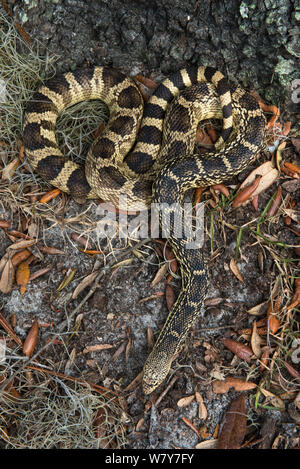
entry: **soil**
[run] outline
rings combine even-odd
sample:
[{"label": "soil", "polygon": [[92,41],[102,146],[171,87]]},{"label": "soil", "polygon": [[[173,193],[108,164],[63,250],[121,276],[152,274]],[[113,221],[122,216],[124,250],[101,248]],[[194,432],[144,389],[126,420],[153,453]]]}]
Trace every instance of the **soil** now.
[{"label": "soil", "polygon": [[[15,17],[30,35],[41,41],[42,49],[58,54],[57,71],[65,71],[92,64],[106,64],[131,75],[139,73],[159,81],[170,72],[190,63],[209,64],[227,72],[230,78],[270,99],[273,104],[281,103],[293,119],[295,107],[290,98],[290,84],[295,75],[297,61],[294,53],[296,32],[288,35],[287,28],[293,32],[299,15],[292,1],[270,2],[204,2],[195,1],[179,2],[109,1],[87,2],[76,0],[53,1],[29,0],[25,2],[10,0],[9,4]],[[259,216],[277,187],[276,183],[260,197],[258,213],[249,204],[235,210],[224,208],[223,216],[226,226],[219,222],[219,213],[214,220],[213,247],[210,238],[211,218],[206,217],[206,236],[204,250],[208,262],[210,283],[205,313],[193,329],[182,352],[172,366],[177,379],[160,403],[150,411],[140,386],[125,392],[130,420],[127,433],[128,448],[194,448],[199,441],[198,435],[183,421],[184,416],[212,437],[217,425],[221,423],[229,404],[239,393],[232,390],[224,394],[215,394],[211,388],[214,378],[228,376],[234,366],[233,376],[246,377],[250,366],[232,360],[234,355],[220,342],[224,335],[238,340],[241,329],[250,328],[256,318],[246,311],[267,300],[278,271],[273,257],[246,229],[243,234],[238,264],[244,282],[239,281],[230,270],[229,263],[236,253],[237,231],[230,229],[230,225],[242,226]],[[152,294],[165,291],[166,279],[151,287],[160,260],[152,242],[141,248],[142,258],[129,253],[132,263],[109,273],[101,280],[101,285],[80,311],[84,315],[78,333],[68,344],[69,350],[76,349],[75,365],[68,372],[111,388],[125,389],[141,371],[149,350],[147,344],[147,326],[157,334],[169,313],[165,297]],[[16,287],[11,294],[3,297],[3,311],[9,316],[14,312],[17,320],[16,331],[23,340],[36,318],[42,324],[50,324],[53,331],[78,305],[89,289],[84,290],[75,300],[68,302],[75,286],[96,267],[103,266],[103,260],[78,252],[78,244],[70,239],[71,232],[85,228],[78,224],[61,224],[62,217],[69,219],[77,214],[79,206],[68,198],[64,208],[59,201],[54,201],[57,223],[46,222],[40,228],[44,244],[63,250],[63,255],[44,255],[42,263],[53,266],[49,273],[30,283],[26,293],[21,295]],[[248,416],[259,430],[256,435],[261,438],[256,447],[269,448],[280,434],[285,447],[299,435],[297,426],[288,412],[254,407],[252,394],[246,392]],[[208,415],[205,420],[198,417],[198,405],[196,401],[183,408],[177,406],[177,400],[196,391],[202,395]],[[269,234],[290,245],[296,245],[295,235],[280,221],[271,226]],[[46,352],[61,372],[57,359],[63,364],[68,354],[57,346]],[[58,296],[56,290],[69,268],[76,271],[74,281]],[[0,210],[0,218],[14,220],[16,230],[20,226],[5,204]],[[85,353],[84,348],[95,344],[111,344],[111,349]],[[11,242],[0,230],[0,257]],[[227,183],[233,188],[250,173],[252,167]],[[90,219],[97,221],[97,204],[87,204]],[[290,248],[278,247],[280,258],[293,257]],[[50,330],[41,328],[39,340],[42,344]],[[173,279],[171,283],[176,294],[180,287],[180,279]],[[207,191],[204,200],[209,214],[211,193]],[[114,244],[114,252],[125,244],[117,240]],[[95,233],[91,233],[91,243],[97,248]],[[264,257],[263,271],[259,262],[260,251]],[[256,430],[249,422],[249,435]],[[267,158],[263,156],[255,165],[263,163]],[[143,422],[137,430],[136,425],[143,417]],[[253,380],[258,384],[260,379],[256,374]],[[166,388],[165,382],[156,396]]]}]

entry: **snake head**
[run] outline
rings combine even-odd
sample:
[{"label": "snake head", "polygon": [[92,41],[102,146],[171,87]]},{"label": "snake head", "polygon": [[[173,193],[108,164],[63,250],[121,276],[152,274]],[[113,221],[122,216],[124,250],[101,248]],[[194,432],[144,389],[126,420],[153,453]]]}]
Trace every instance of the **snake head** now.
[{"label": "snake head", "polygon": [[170,360],[170,355],[165,352],[160,351],[160,352],[154,349],[153,350],[147,359],[144,368],[144,372],[142,386],[144,394],[147,395],[151,393],[162,383],[169,373],[173,356]]}]

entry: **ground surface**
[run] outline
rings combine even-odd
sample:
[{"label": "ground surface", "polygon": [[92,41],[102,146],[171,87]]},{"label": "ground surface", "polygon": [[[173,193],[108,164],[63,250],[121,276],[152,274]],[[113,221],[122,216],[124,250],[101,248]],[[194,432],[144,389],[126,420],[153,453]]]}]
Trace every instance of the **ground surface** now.
[{"label": "ground surface", "polygon": [[[151,284],[161,261],[151,242],[126,256],[132,262],[109,272],[101,280],[100,286],[78,312],[84,315],[76,336],[71,334],[66,346],[54,345],[46,353],[57,371],[64,371],[65,363],[72,349],[76,352],[68,373],[108,387],[123,390],[127,403],[126,411],[131,420],[126,424],[127,448],[194,448],[199,441],[213,438],[217,425],[221,423],[228,405],[239,394],[232,390],[223,394],[213,392],[212,382],[230,375],[260,383],[259,363],[254,361],[250,365],[238,359],[232,362],[233,354],[220,342],[224,335],[238,340],[257,318],[248,314],[249,309],[268,300],[276,277],[281,273],[268,246],[262,245],[251,232],[244,230],[238,258],[238,265],[244,281],[239,281],[229,268],[230,260],[235,257],[239,228],[259,216],[278,186],[277,182],[260,196],[258,212],[249,204],[235,210],[229,205],[211,214],[213,196],[208,190],[204,196],[206,203],[206,237],[204,249],[208,261],[210,281],[206,312],[194,328],[183,351],[172,367],[177,379],[156,407],[151,409],[139,386],[125,389],[141,371],[148,352],[146,332],[148,325],[156,333],[161,327],[168,313],[165,296],[153,296],[154,292],[164,292],[166,284],[165,277],[153,288]],[[243,55],[238,52],[250,21],[246,6],[241,2],[242,15],[232,14],[239,25],[234,34],[230,32],[229,16],[236,10],[236,2],[220,3],[221,10],[215,18],[215,35],[207,31],[200,21],[201,2],[188,2],[185,10],[175,0],[173,9],[166,11],[158,1],[155,9],[141,2],[93,2],[68,1],[60,2],[22,2],[10,0],[9,4],[16,18],[29,34],[42,42],[42,49],[59,54],[57,70],[64,71],[93,63],[109,64],[131,75],[138,73],[157,79],[190,62],[215,65],[235,76],[246,86],[260,92],[261,96],[277,96],[279,101],[288,102],[288,93],[283,84],[283,75],[276,74],[273,88],[268,66],[264,72],[254,39]],[[85,276],[104,266],[104,256],[91,257],[78,251],[78,243],[71,239],[71,233],[85,232],[86,226],[76,219],[79,207],[70,199],[65,200],[60,197],[51,203],[52,222],[47,216],[38,227],[38,234],[44,245],[61,249],[65,254],[55,255],[45,254],[38,267],[52,265],[50,272],[30,283],[22,296],[16,286],[9,295],[3,296],[3,311],[8,317],[15,313],[17,324],[16,331],[23,340],[35,318],[42,324],[49,325],[52,332],[75,309],[88,290],[84,290],[75,300],[69,301],[73,290]],[[298,427],[288,412],[274,409],[275,405],[254,407],[255,394],[247,394],[248,436],[255,435],[258,447],[265,448],[275,444],[282,447],[297,447]],[[264,230],[289,246],[297,245],[297,237],[284,225],[281,216]],[[178,407],[177,401],[184,396],[193,395],[196,391],[202,395],[207,412],[207,418],[199,418],[199,403],[195,400],[185,407]],[[99,248],[95,234],[90,228],[98,220],[97,203],[91,203],[83,207],[91,221],[88,232],[93,248]],[[11,220],[13,229],[20,229],[23,220],[2,200],[0,218]],[[287,56],[294,47],[292,35],[289,43],[283,40],[280,46],[282,62],[289,61],[292,78],[294,54]],[[227,183],[229,188],[236,188],[255,166],[269,159],[267,152],[253,167]],[[56,290],[69,268],[76,271],[74,279],[58,296]],[[276,255],[283,259],[295,257],[292,248],[277,246]],[[0,230],[0,257],[12,241]],[[111,344],[110,349],[86,353],[84,348],[97,344]],[[286,7],[295,23],[291,6],[283,2],[276,12],[284,15]],[[290,146],[289,153],[292,162],[300,161],[294,147]],[[40,334],[41,344],[49,335],[49,327],[42,327]],[[269,52],[274,50],[276,42],[269,29]],[[188,426],[183,417],[200,429],[201,436]],[[181,283],[175,278],[171,283],[176,294]],[[271,9],[264,13],[269,19],[266,28],[272,27]],[[30,212],[30,222],[37,222],[39,213]],[[100,247],[107,254],[112,248],[102,241]],[[127,243],[114,242],[114,253]],[[294,112],[294,103],[289,102],[289,112]],[[221,19],[223,12],[226,26],[222,28]],[[255,3],[252,9],[254,14],[260,6]],[[168,383],[164,383],[157,396],[164,390]],[[264,259],[263,269],[259,261],[262,255]],[[260,58],[267,55],[262,49]]]}]

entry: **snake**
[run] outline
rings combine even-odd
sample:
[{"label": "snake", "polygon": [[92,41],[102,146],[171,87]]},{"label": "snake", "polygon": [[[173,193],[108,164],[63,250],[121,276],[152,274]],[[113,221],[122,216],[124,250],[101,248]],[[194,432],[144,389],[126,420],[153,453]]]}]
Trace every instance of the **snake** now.
[{"label": "snake", "polygon": [[[208,274],[202,247],[197,241],[190,249],[193,236],[190,232],[177,236],[179,208],[183,207],[185,193],[189,190],[221,183],[242,171],[258,156],[265,138],[266,120],[257,100],[248,92],[238,85],[230,83],[222,73],[213,67],[192,65],[181,69],[162,80],[145,104],[135,80],[113,68],[97,66],[72,71],[53,77],[40,86],[26,105],[23,122],[23,141],[26,158],[31,166],[45,181],[69,194],[80,204],[90,199],[100,199],[111,202],[120,209],[121,195],[126,195],[126,210],[140,211],[149,208],[152,203],[164,207],[168,216],[164,217],[161,210],[158,215],[161,230],[166,230],[168,242],[180,266],[181,289],[175,302],[143,367],[142,389],[146,395],[152,393],[169,375],[174,357],[178,355],[195,321],[203,315],[205,298],[208,290]],[[55,133],[57,116],[65,109],[79,102],[94,99],[102,100],[109,108],[109,119],[103,133],[92,143],[83,166],[67,158],[60,150]],[[197,129],[200,121],[211,118],[222,120],[222,129],[217,140],[207,153],[201,154],[195,145]]]}]

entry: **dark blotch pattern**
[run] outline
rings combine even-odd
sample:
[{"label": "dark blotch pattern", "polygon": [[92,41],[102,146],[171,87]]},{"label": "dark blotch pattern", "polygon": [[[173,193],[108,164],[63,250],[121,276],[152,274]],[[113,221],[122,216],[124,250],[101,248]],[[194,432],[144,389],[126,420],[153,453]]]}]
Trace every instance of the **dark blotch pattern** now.
[{"label": "dark blotch pattern", "polygon": [[64,93],[69,91],[70,86],[66,79],[64,75],[62,75],[49,80],[45,83],[45,86],[56,93],[60,94],[58,95],[63,95]]},{"label": "dark blotch pattern", "polygon": [[109,88],[119,84],[120,83],[125,80],[126,76],[117,70],[108,68],[104,68],[103,71],[102,75],[104,83],[109,87]]},{"label": "dark blotch pattern", "polygon": [[25,127],[23,133],[23,141],[25,148],[29,149],[30,150],[35,150],[42,149],[46,146],[47,147],[55,148],[56,144],[43,137],[40,133],[40,124],[36,123],[28,123]]},{"label": "dark blotch pattern", "polygon": [[189,113],[187,108],[178,103],[177,102],[175,107],[174,112],[169,115],[168,122],[169,129],[172,131],[178,131],[187,132],[190,128],[190,120]]},{"label": "dark blotch pattern", "polygon": [[126,135],[131,133],[134,125],[134,120],[132,117],[128,116],[119,116],[112,122],[110,126],[109,125],[110,130],[123,137]]},{"label": "dark blotch pattern", "polygon": [[129,168],[133,171],[138,174],[142,174],[149,170],[152,166],[154,162],[153,158],[149,154],[137,151],[131,153],[126,156],[125,161]]},{"label": "dark blotch pattern", "polygon": [[162,99],[169,103],[173,98],[173,94],[171,92],[165,85],[161,84],[161,86],[160,84],[156,90],[155,89],[154,95],[161,99]]},{"label": "dark blotch pattern", "polygon": [[29,113],[40,113],[52,111],[57,113],[58,112],[56,107],[50,98],[39,92],[35,92],[32,99],[27,105],[26,108],[26,112]]},{"label": "dark blotch pattern", "polygon": [[144,117],[151,117],[159,119],[163,119],[165,114],[164,108],[163,110],[162,107],[156,104],[155,104],[150,103],[146,105],[144,109]]},{"label": "dark blotch pattern", "polygon": [[39,161],[39,162],[37,166],[37,171],[40,176],[47,181],[51,180],[57,177],[62,169],[63,169],[65,163],[65,159],[56,155],[50,155]]},{"label": "dark blotch pattern", "polygon": [[169,79],[173,84],[176,87],[180,90],[184,88],[185,86],[180,72],[177,72],[168,77],[170,78]]},{"label": "dark blotch pattern", "polygon": [[96,141],[92,148],[92,153],[95,158],[101,158],[106,159],[111,158],[115,151],[115,145],[112,141],[107,138],[103,137]]},{"label": "dark blotch pattern", "polygon": [[73,193],[76,198],[85,198],[88,193],[89,193],[91,189],[88,183],[83,169],[79,168],[74,171],[73,171],[68,180],[67,185],[71,193]]},{"label": "dark blotch pattern", "polygon": [[98,172],[100,180],[105,182],[106,185],[111,188],[117,190],[121,189],[124,184],[126,180],[126,179],[115,167],[111,166],[103,168],[101,168]]},{"label": "dark blotch pattern", "polygon": [[76,81],[82,86],[86,85],[93,77],[94,72],[94,68],[92,67],[84,69],[78,69],[72,72],[73,75]]},{"label": "dark blotch pattern", "polygon": [[225,118],[230,117],[232,114],[232,105],[230,102],[229,104],[222,107],[222,111],[224,119]]},{"label": "dark blotch pattern", "polygon": [[162,137],[162,133],[157,127],[153,126],[144,125],[141,129],[138,135],[138,141],[141,142],[159,145],[161,141]]},{"label": "dark blotch pattern", "polygon": [[245,93],[240,99],[240,104],[244,107],[249,110],[254,110],[259,109],[259,105],[255,98],[252,97],[252,96],[247,93]]},{"label": "dark blotch pattern", "polygon": [[217,87],[217,92],[221,95],[225,93],[229,90],[229,85],[227,80],[224,76],[217,84],[216,89]]},{"label": "dark blotch pattern", "polygon": [[130,86],[128,87],[122,91],[120,93],[118,97],[118,103],[121,108],[126,108],[130,109],[139,107],[141,104],[141,98],[139,93],[134,86]]},{"label": "dark blotch pattern", "polygon": [[192,83],[193,84],[197,83],[197,81],[198,67],[194,66],[190,66],[186,67],[186,70],[190,79]]},{"label": "dark blotch pattern", "polygon": [[139,196],[140,198],[142,194],[148,195],[151,194],[152,189],[152,185],[151,181],[137,181],[134,185],[132,190],[133,194]]},{"label": "dark blotch pattern", "polygon": [[216,72],[217,70],[215,68],[211,67],[206,67],[205,70],[204,75],[207,81],[211,82],[211,80],[213,76]]}]

